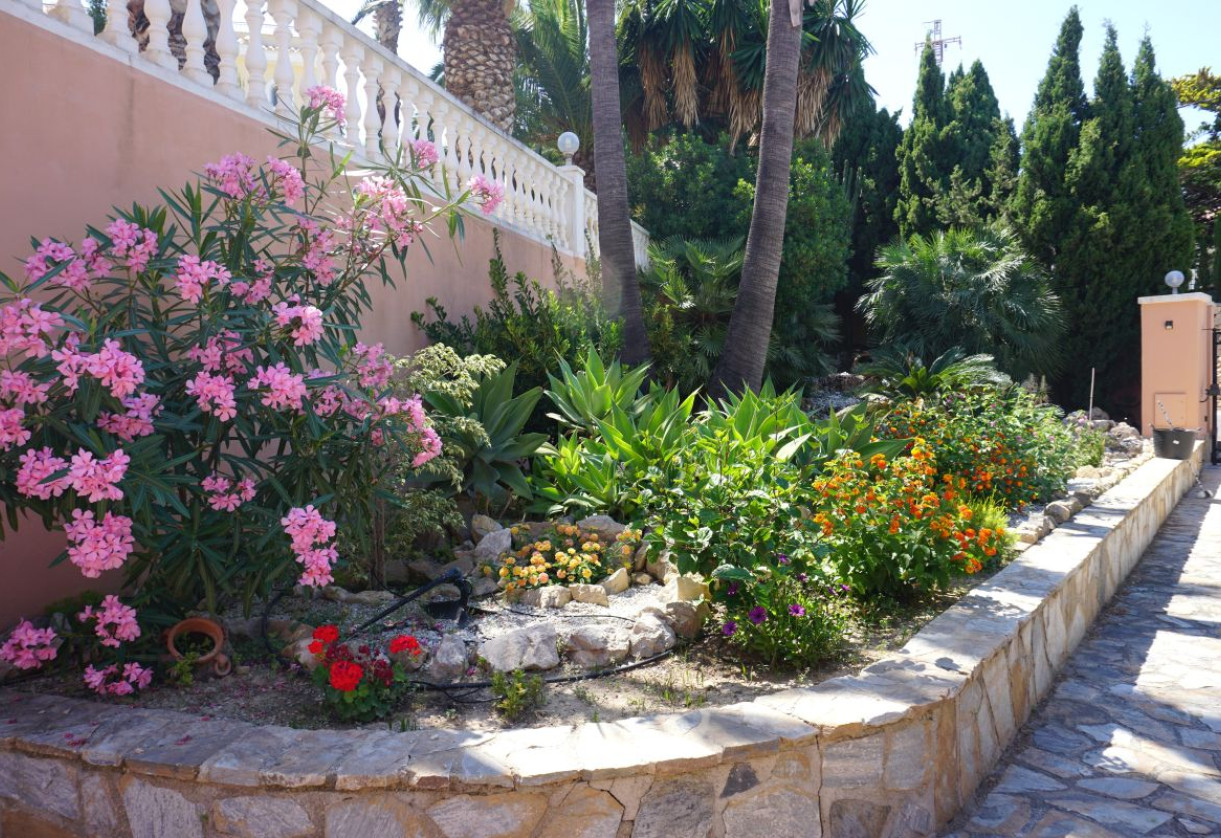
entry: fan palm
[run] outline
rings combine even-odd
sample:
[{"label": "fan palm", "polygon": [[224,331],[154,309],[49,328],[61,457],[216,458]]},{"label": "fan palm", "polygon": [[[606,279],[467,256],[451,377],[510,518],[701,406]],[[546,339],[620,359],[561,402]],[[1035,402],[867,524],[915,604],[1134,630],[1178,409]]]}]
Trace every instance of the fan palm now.
[{"label": "fan palm", "polygon": [[1020,245],[1013,231],[997,224],[982,230],[953,229],[883,247],[877,263],[883,274],[867,283],[868,293],[857,303],[877,341],[882,344],[900,344],[926,359],[958,346],[967,354],[992,354],[1000,369],[1019,381],[1031,374],[1046,374],[1057,369],[1057,345],[1065,326],[1059,297],[1052,291],[1050,279]]},{"label": "fan palm", "polygon": [[878,394],[894,399],[898,398],[915,399],[948,392],[990,386],[1003,386],[1010,383],[1010,379],[995,368],[993,356],[985,354],[967,355],[960,347],[954,347],[926,364],[920,355],[904,347],[896,347],[875,352],[872,361],[857,368],[857,373],[866,377],[865,392]]},{"label": "fan palm", "polygon": [[[673,122],[688,127],[704,121],[729,132],[735,141],[758,131],[762,121],[762,98],[766,67],[769,0],[626,0],[620,19],[620,36],[624,46],[622,76],[625,95],[625,118],[634,144],[641,145],[648,133]],[[854,24],[863,4],[860,0],[820,0],[800,13],[802,32],[795,118],[797,136],[817,135],[830,145],[838,134],[845,116],[868,97],[870,90],[862,74],[852,72],[871,48]]]}]

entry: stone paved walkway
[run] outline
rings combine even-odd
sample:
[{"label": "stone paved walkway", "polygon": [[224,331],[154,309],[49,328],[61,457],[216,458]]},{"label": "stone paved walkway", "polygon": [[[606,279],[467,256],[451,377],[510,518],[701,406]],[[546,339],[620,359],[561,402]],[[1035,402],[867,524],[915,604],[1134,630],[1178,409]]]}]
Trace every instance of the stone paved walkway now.
[{"label": "stone paved walkway", "polygon": [[[974,803],[950,827],[949,836],[1008,836],[1100,838],[1111,836],[1221,836],[1221,498],[1200,499],[1187,495],[1169,517],[1134,571],[1070,660],[1056,688],[1023,729],[991,777],[984,782]],[[1216,493],[1221,482],[1221,468],[1204,468],[1204,485]]]}]

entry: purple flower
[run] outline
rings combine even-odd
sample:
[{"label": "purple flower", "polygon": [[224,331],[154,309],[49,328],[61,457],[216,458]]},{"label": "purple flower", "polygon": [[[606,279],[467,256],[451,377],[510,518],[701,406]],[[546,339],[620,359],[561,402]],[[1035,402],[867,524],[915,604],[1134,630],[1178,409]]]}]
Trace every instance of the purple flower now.
[{"label": "purple flower", "polygon": [[737,622],[730,620],[725,622],[722,629],[723,634],[727,637],[733,636],[737,630]]},{"label": "purple flower", "polygon": [[737,594],[740,588],[739,582],[731,582],[727,589],[727,596],[733,596]]},{"label": "purple flower", "polygon": [[777,559],[778,563],[782,565],[786,565],[790,564],[790,559],[786,554],[780,553],[782,554],[777,554]]},{"label": "purple flower", "polygon": [[804,607],[799,604],[791,604],[789,607],[789,612],[792,616],[799,617],[804,617],[806,613]]},{"label": "purple flower", "polygon": [[799,573],[796,578],[797,578],[799,582],[804,583],[808,581],[808,574],[804,573]]},{"label": "purple flower", "polygon": [[758,625],[766,621],[768,616],[767,609],[762,606],[757,606],[752,608],[748,615],[748,619],[755,625]]}]

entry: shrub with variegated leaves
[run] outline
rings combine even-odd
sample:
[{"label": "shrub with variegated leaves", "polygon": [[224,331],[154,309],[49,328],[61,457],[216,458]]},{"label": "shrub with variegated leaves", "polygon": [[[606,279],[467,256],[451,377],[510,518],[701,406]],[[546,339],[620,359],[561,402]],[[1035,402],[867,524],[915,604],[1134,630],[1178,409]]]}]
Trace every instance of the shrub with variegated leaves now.
[{"label": "shrub with variegated leaves", "polygon": [[[424,139],[406,146],[397,163],[360,175],[318,148],[319,139],[334,126],[336,93],[313,89],[295,135],[278,134],[289,155],[260,162],[236,153],[205,167],[201,181],[163,194],[163,207],[134,206],[76,240],[37,240],[22,277],[0,276],[0,497],[14,529],[24,509],[68,535],[66,558],[88,577],[121,568],[126,577],[123,599],[139,610],[141,623],[166,622],[201,604],[213,609],[221,598],[249,600],[284,584],[326,585],[338,556],[332,544],[337,522],[347,534],[368,530],[383,476],[395,462],[422,465],[441,449],[418,397],[394,397],[388,388],[393,366],[380,347],[357,342],[362,313],[371,305],[367,281],[391,282],[391,271],[434,218],[450,215],[471,193],[448,197],[431,193],[420,173],[436,161],[435,149]],[[2,648],[22,666],[40,664],[52,655],[53,640],[23,621],[20,635]],[[121,692],[148,682],[139,671],[91,667],[88,683],[100,692]],[[111,635],[118,641],[139,636],[134,613],[123,612],[125,632]],[[478,183],[472,196],[487,209],[497,196]],[[104,627],[99,611],[79,617]]]}]

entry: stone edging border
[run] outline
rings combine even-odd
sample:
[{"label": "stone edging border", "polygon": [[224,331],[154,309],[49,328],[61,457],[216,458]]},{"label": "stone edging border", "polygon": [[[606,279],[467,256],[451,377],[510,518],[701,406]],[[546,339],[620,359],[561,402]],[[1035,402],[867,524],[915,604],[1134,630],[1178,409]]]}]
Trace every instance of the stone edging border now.
[{"label": "stone edging border", "polygon": [[933,621],[890,657],[848,676],[730,706],[614,722],[481,733],[458,731],[303,731],[0,690],[0,833],[32,827],[32,834],[130,836],[372,836],[377,835],[667,838],[768,835],[930,835],[960,809],[1053,682],[1055,674],[1144,551],[1165,518],[1194,481],[1205,447],[1199,443],[1190,461],[1151,460]]}]

